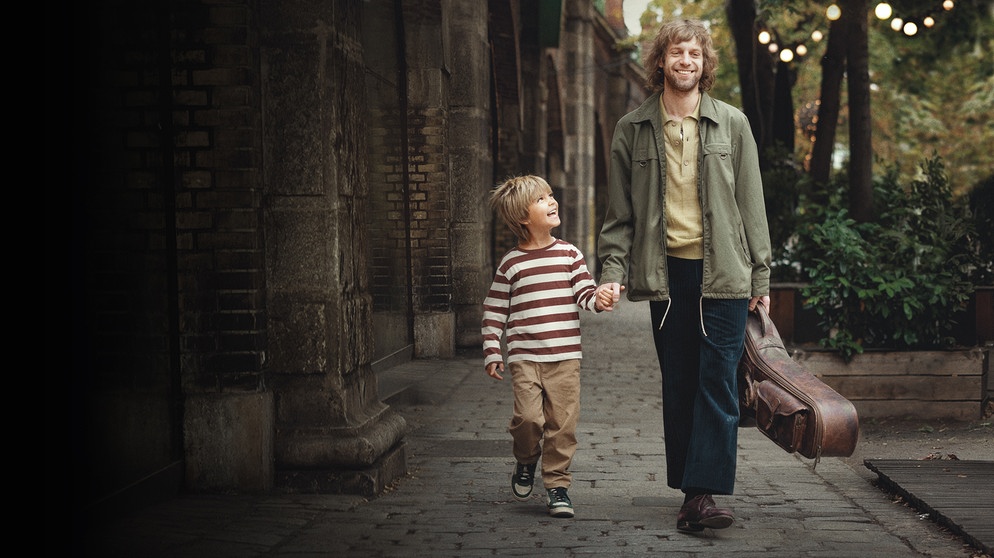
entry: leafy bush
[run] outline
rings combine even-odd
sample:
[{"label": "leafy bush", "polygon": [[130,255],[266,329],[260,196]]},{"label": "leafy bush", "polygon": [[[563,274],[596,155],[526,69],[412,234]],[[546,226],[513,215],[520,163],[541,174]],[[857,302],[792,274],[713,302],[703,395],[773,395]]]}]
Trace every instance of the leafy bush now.
[{"label": "leafy bush", "polygon": [[770,163],[763,171],[763,184],[771,243],[774,249],[772,268],[772,280],[779,282],[791,282],[800,280],[799,275],[800,271],[795,262],[791,261],[789,247],[794,244],[798,227],[798,202],[810,186],[806,173],[794,163],[786,152],[771,149],[765,159]]},{"label": "leafy bush", "polygon": [[843,179],[833,184],[824,204],[802,199],[799,209],[799,230],[791,255],[807,276],[809,283],[802,291],[806,306],[815,310],[827,335],[820,341],[823,346],[839,350],[847,360],[867,347],[920,348],[948,345],[953,342],[949,334],[958,313],[962,312],[974,288],[969,279],[976,266],[976,252],[970,241],[974,235],[973,224],[964,205],[954,202],[940,159],[935,157],[922,162],[918,176],[906,188],[899,184],[896,168],[875,180],[874,203],[878,217],[871,223],[858,223],[849,217]]},{"label": "leafy bush", "polygon": [[969,202],[971,214],[974,220],[975,240],[974,244],[977,263],[972,276],[975,285],[994,285],[994,174],[983,179],[969,194]]}]

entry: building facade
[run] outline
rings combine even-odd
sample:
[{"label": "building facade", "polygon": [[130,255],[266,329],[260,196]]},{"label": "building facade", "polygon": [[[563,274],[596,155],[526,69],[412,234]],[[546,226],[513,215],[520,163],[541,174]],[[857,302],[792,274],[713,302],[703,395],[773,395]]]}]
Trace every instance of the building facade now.
[{"label": "building facade", "polygon": [[506,176],[535,172],[548,178],[564,205],[563,236],[594,255],[614,122],[644,99],[641,68],[614,43],[624,35],[619,0],[598,5],[587,0],[292,0],[181,0],[149,3],[106,0],[72,8],[67,117],[73,132],[73,230],[69,277],[73,301],[73,358],[64,425],[72,458],[72,503],[77,512],[117,508],[176,491],[280,491],[376,493],[405,471],[405,422],[379,399],[376,373],[411,358],[444,358],[480,344],[481,305],[497,259],[513,242],[487,209],[488,190]]}]

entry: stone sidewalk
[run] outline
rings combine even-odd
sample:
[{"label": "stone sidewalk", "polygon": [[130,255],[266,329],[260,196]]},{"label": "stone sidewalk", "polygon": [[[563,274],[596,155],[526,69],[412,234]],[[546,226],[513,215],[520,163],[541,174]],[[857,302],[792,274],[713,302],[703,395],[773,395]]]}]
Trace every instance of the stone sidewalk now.
[{"label": "stone sidewalk", "polygon": [[220,558],[228,556],[348,556],[352,557],[457,556],[644,556],[835,557],[971,556],[969,547],[878,489],[840,458],[824,458],[815,468],[810,461],[779,450],[754,429],[741,429],[736,495],[717,498],[719,505],[733,508],[738,521],[729,529],[690,535],[675,531],[675,518],[682,496],[665,485],[659,373],[648,329],[648,310],[645,304],[623,303],[616,312],[583,316],[582,408],[570,495],[577,511],[574,519],[553,519],[546,514],[540,482],[530,502],[516,502],[509,493],[509,477],[514,462],[506,429],[512,405],[510,381],[497,382],[486,377],[479,354],[447,360],[415,361],[389,370],[384,382],[399,382],[409,387],[391,400],[408,422],[407,450],[409,474],[376,499],[336,495],[183,495],[90,531],[85,556],[175,556]]}]

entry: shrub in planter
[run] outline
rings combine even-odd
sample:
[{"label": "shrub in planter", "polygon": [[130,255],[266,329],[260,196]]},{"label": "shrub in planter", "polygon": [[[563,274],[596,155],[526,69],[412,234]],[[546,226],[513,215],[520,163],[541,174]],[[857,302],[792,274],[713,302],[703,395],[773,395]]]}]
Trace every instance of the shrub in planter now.
[{"label": "shrub in planter", "polygon": [[978,261],[973,276],[975,285],[994,285],[994,174],[980,181],[971,191],[968,197],[971,213],[974,221],[975,239],[975,251]]},{"label": "shrub in planter", "polygon": [[798,202],[811,187],[807,174],[792,161],[789,154],[781,150],[771,149],[766,158],[768,162],[762,173],[764,191],[771,243],[774,248],[780,247],[780,252],[774,251],[771,279],[778,282],[795,282],[800,280],[798,265],[790,259],[789,247],[793,245],[798,227]]},{"label": "shrub in planter", "polygon": [[874,201],[878,218],[873,222],[857,223],[849,217],[844,188],[836,183],[824,204],[802,201],[797,243],[792,252],[810,282],[802,291],[806,306],[815,309],[826,335],[820,342],[825,347],[836,349],[847,359],[869,347],[910,348],[932,348],[953,344],[949,333],[973,290],[969,277],[976,266],[976,251],[971,247],[972,223],[964,206],[954,201],[940,159],[936,157],[924,161],[916,178],[906,187],[899,184],[896,168],[875,180]]}]

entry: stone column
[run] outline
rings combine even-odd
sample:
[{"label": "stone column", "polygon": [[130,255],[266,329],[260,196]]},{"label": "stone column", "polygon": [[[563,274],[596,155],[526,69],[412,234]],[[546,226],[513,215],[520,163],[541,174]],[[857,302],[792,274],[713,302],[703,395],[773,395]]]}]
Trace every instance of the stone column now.
[{"label": "stone column", "polygon": [[594,255],[594,191],[594,123],[594,66],[595,62],[594,49],[593,4],[583,0],[564,0],[564,28],[560,44],[560,64],[559,75],[564,85],[563,108],[565,118],[564,143],[567,199],[569,204],[563,236],[578,246],[588,259]]},{"label": "stone column", "polygon": [[487,32],[488,12],[487,3],[449,0],[446,7],[451,30],[451,44],[459,46],[452,50],[452,77],[449,127],[451,174],[459,179],[453,181],[451,262],[453,270],[453,305],[456,316],[455,341],[457,346],[479,347],[481,342],[480,327],[482,316],[482,303],[491,278],[487,249],[490,218],[487,200],[494,177],[492,156],[489,148],[491,67]]},{"label": "stone column", "polygon": [[406,428],[405,421],[378,400],[376,379],[371,370],[372,340],[371,300],[367,276],[368,260],[365,221],[367,157],[364,129],[364,68],[359,34],[361,5],[357,2],[296,1],[260,3],[265,185],[265,209],[269,348],[267,379],[275,395],[276,429],[275,444],[276,484],[289,491],[375,493],[407,471],[402,440]]}]

